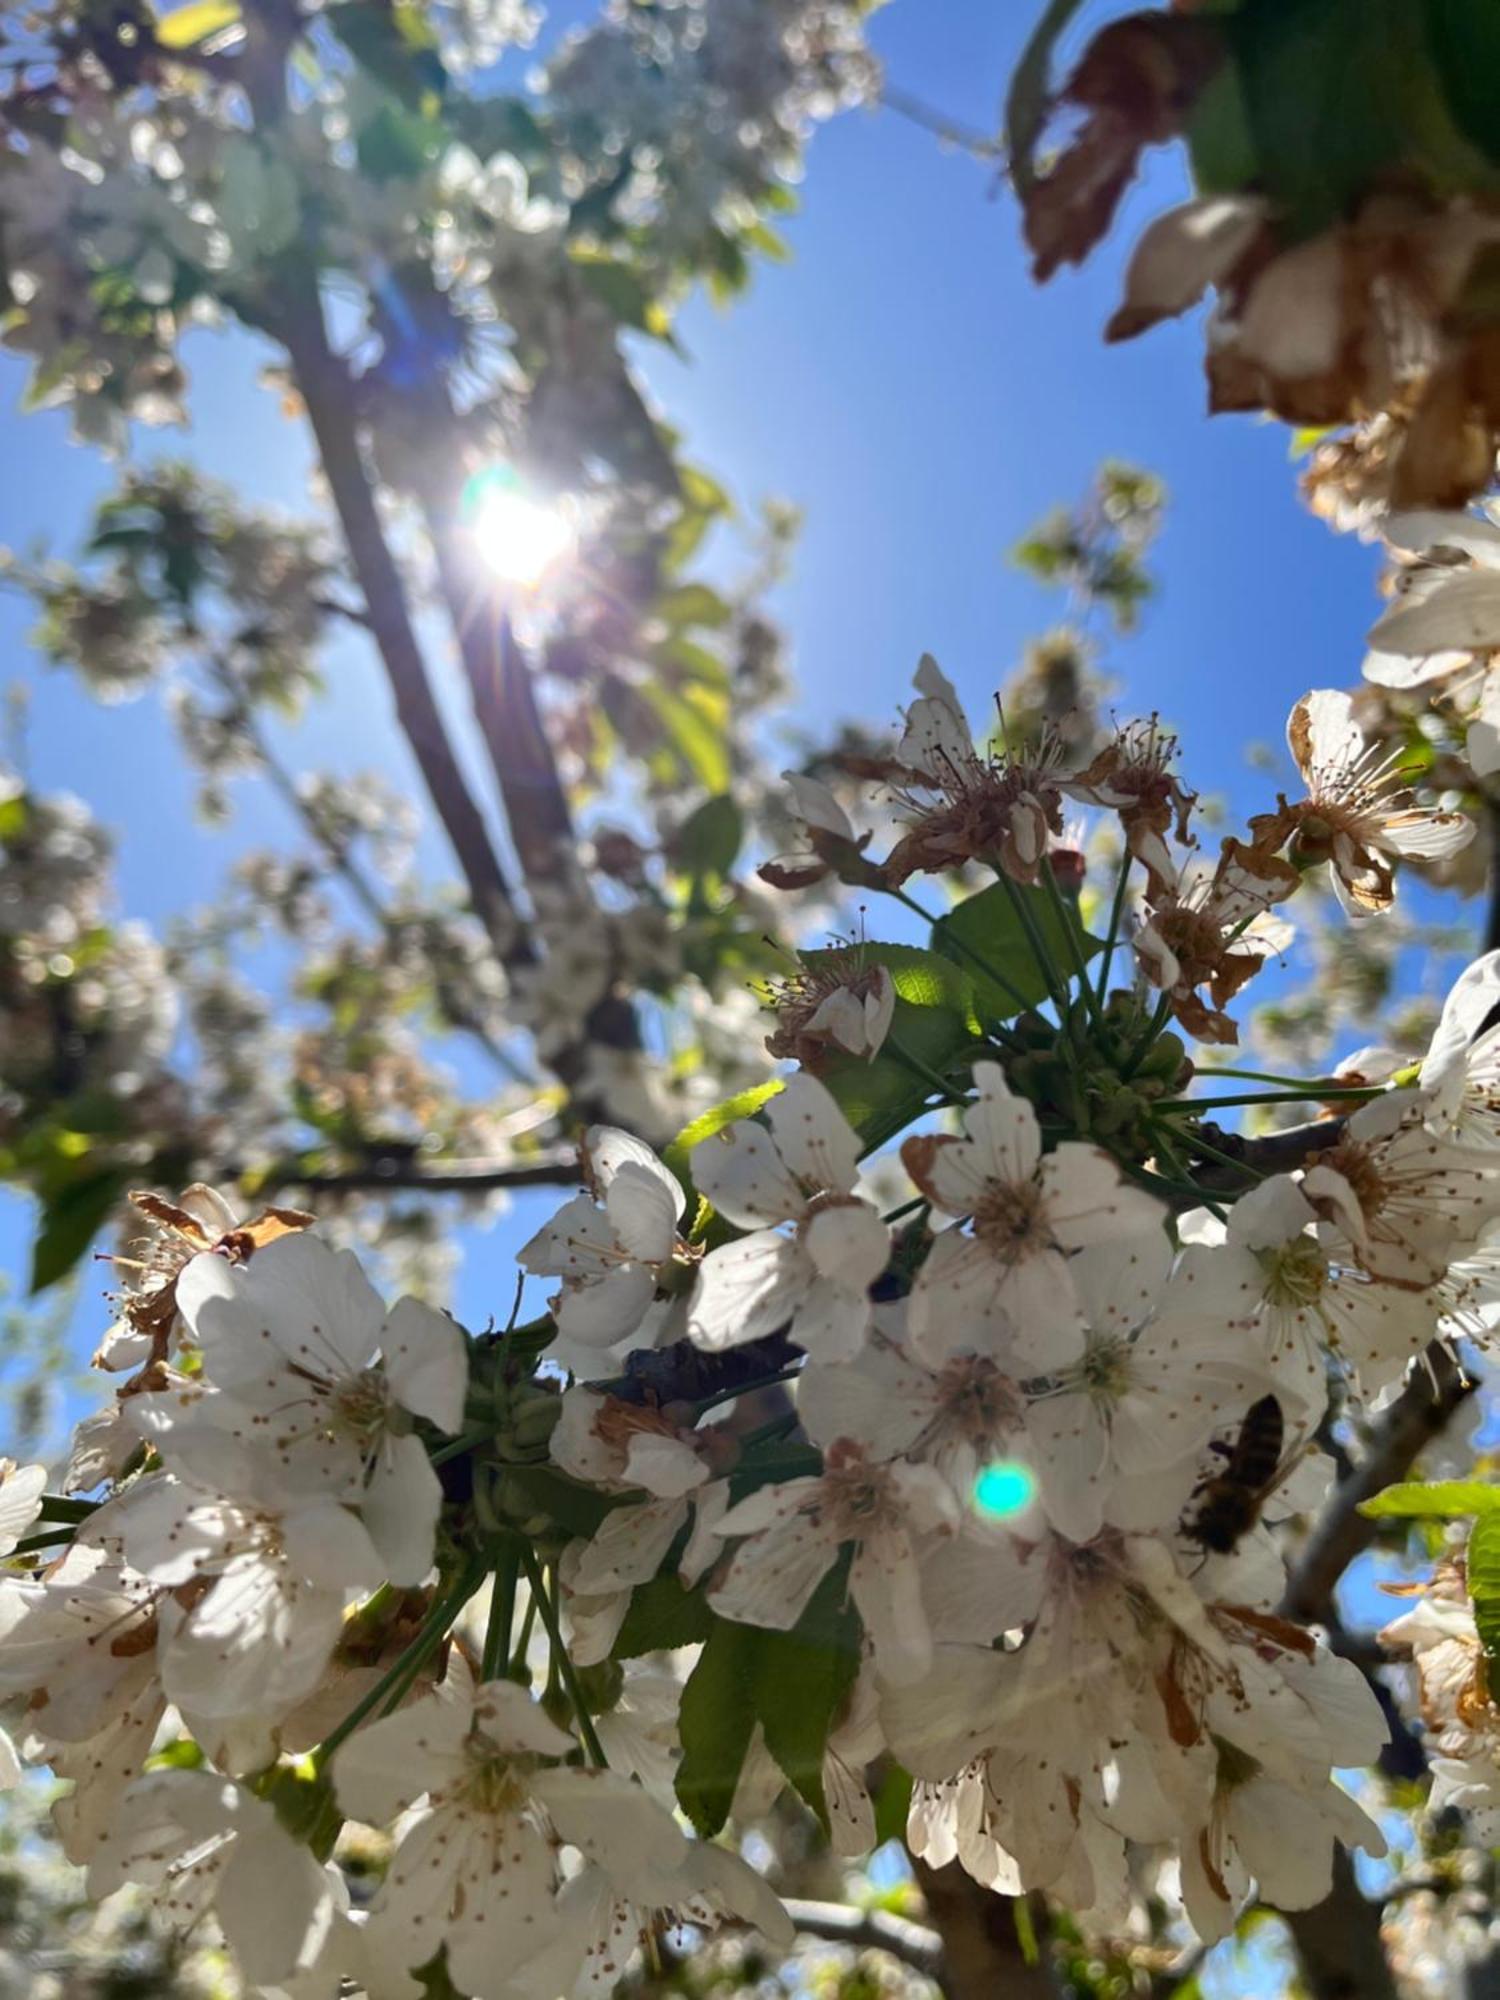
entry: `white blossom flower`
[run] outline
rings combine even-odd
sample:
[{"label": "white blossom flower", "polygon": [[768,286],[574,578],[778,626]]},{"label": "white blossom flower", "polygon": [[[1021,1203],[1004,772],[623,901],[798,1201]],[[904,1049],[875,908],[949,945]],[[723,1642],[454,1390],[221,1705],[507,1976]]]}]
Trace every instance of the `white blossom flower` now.
[{"label": "white blossom flower", "polygon": [[274,1241],[241,1266],[207,1253],[193,1259],[176,1283],[179,1307],[203,1363],[203,1377],[180,1380],[165,1392],[132,1396],[127,1410],[138,1430],[170,1463],[185,1462],[233,1488],[229,1457],[237,1447],[275,1459],[283,1492],[330,1496],[357,1506],[392,1583],[415,1586],[431,1569],[441,1487],[412,1421],[421,1416],[451,1435],[461,1429],[467,1381],[466,1342],[456,1322],[409,1297],[388,1312],[350,1251],[335,1251],[308,1231]]},{"label": "white blossom flower", "polygon": [[598,1936],[562,1901],[554,1841],[577,1847],[602,1877],[611,1901],[651,1910],[687,1901],[701,1884],[690,1845],[667,1810],[618,1772],[558,1766],[574,1743],[515,1682],[475,1683],[457,1651],[437,1693],[357,1732],[334,1754],[332,1769],[336,1795],[347,1814],[377,1827],[400,1815],[395,1855],[370,1913],[371,1935],[397,1964],[421,1966],[443,1946],[455,1985],[478,2000],[502,2000],[544,1964],[550,1992],[571,1991]]},{"label": "white blossom flower", "polygon": [[312,1966],[322,1955],[341,1913],[342,1879],[281,1827],[271,1805],[241,1786],[205,1770],[166,1769],[143,1774],[125,1792],[114,1821],[97,1846],[89,1867],[89,1893],[99,1899],[132,1881],[152,1890],[152,1907],[174,1927],[186,1931],[211,1910],[247,1982],[257,1987],[281,1986]]},{"label": "white blossom flower", "polygon": [[1043,1373],[1081,1358],[1084,1324],[1070,1263],[1071,1255],[1089,1245],[1161,1232],[1163,1211],[1152,1197],[1123,1183],[1114,1160],[1093,1145],[1067,1141],[1045,1157],[1034,1107],[1012,1094],[998,1064],[974,1064],[976,1099],[963,1113],[963,1138],[924,1136],[907,1140],[901,1154],[915,1182],[936,1206],[969,1222],[940,1234],[912,1289],[909,1323],[912,1344],[932,1364],[962,1352],[984,1353],[1017,1372]]},{"label": "white blossom flower", "polygon": [[1450,990],[1420,1069],[1418,1086],[1423,1095],[1427,1127],[1460,1147],[1500,1150],[1500,952],[1488,952],[1469,966]]},{"label": "white blossom flower", "polygon": [[30,1736],[34,1745],[74,1787],[53,1809],[65,1853],[74,1863],[85,1864],[116,1818],[120,1797],[147,1757],[166,1706],[156,1655],[158,1589],[126,1567],[110,1537],[99,1532],[101,1509],[54,1565],[39,1577],[6,1579],[0,1594],[0,1694],[31,1697]]},{"label": "white blossom flower", "polygon": [[7,1458],[0,1458],[0,1558],[10,1555],[36,1521],[40,1513],[42,1497],[47,1485],[47,1468],[41,1464],[19,1465]]},{"label": "white blossom flower", "polygon": [[1364,666],[1365,677],[1379,684],[1400,687],[1420,685],[1463,667],[1475,653],[1486,653],[1500,646],[1500,527],[1479,516],[1463,512],[1420,510],[1388,515],[1380,526],[1387,544],[1407,560],[1395,574],[1396,594],[1368,634],[1372,651]]},{"label": "white blossom flower", "polygon": [[1251,820],[1257,846],[1278,847],[1292,837],[1295,857],[1302,864],[1330,862],[1334,889],[1346,912],[1355,920],[1388,908],[1393,900],[1393,860],[1406,855],[1432,860],[1455,854],[1474,837],[1474,822],[1464,813],[1419,806],[1402,784],[1399,763],[1368,744],[1354,716],[1352,698],[1343,691],[1316,690],[1303,697],[1292,710],[1287,729],[1289,746],[1306,788],[1306,801]]},{"label": "white blossom flower", "polygon": [[892,1025],[897,995],[891,973],[885,965],[867,960],[861,946],[854,944],[820,953],[815,964],[804,960],[790,976],[766,982],[765,1003],[775,1011],[777,1026],[765,1044],[770,1055],[816,1069],[832,1048],[868,1061],[878,1054]]},{"label": "white blossom flower", "polygon": [[871,1642],[878,1671],[893,1682],[920,1678],[930,1666],[932,1641],[922,1597],[920,1543],[955,1532],[958,1508],[946,1481],[930,1466],[872,1460],[860,1442],[846,1436],[827,1447],[822,1475],[765,1486],[730,1508],[714,1527],[721,1537],[747,1537],[735,1551],[727,1571],[710,1589],[711,1600],[722,1617],[784,1631],[794,1627],[844,1545],[853,1545],[850,1591]]},{"label": "white blossom flower", "polygon": [[649,1147],[614,1127],[594,1126],[587,1133],[581,1151],[588,1192],[574,1196],[518,1253],[520,1265],[530,1273],[560,1276],[563,1287],[550,1303],[560,1338],[588,1349],[606,1350],[637,1331],[652,1304],[662,1273],[678,1249],[677,1227],[686,1204],[682,1187]]},{"label": "white blossom flower", "polygon": [[[225,1492],[204,1478],[157,1473],[130,1486],[110,1504],[109,1512],[133,1571],[165,1589],[160,1601],[159,1661],[162,1681],[172,1702],[207,1719],[278,1718],[314,1689],[327,1664],[350,1592],[375,1590],[385,1579],[385,1567],[359,1517],[325,1494],[285,1495],[278,1460],[251,1463],[246,1453],[234,1468],[235,1492]],[[185,1604],[176,1592],[195,1584]]]},{"label": "white blossom flower", "polygon": [[[745,1120],[702,1142],[693,1153],[694,1175],[702,1192],[728,1222],[753,1232],[709,1252],[701,1267],[686,1321],[690,1340],[713,1352],[764,1337],[784,1327],[805,1350],[826,1359],[848,1358],[862,1346],[870,1321],[869,1289],[889,1258],[889,1236],[877,1210],[854,1194],[861,1145],[827,1088],[811,1075],[798,1074],[765,1106],[770,1131]],[[791,1223],[794,1232],[784,1236],[777,1226]]]},{"label": "white blossom flower", "polygon": [[939,871],[980,859],[990,861],[1017,882],[1036,884],[1052,838],[1062,834],[1064,744],[1049,732],[1036,745],[1018,749],[1006,746],[985,757],[978,754],[953,686],[930,656],[924,656],[915,678],[920,698],[912,704],[895,759],[897,783],[908,827],[884,864],[887,881],[895,886],[918,870]]},{"label": "white blossom flower", "polygon": [[1100,1531],[1116,1479],[1162,1472],[1197,1452],[1228,1417],[1242,1413],[1265,1387],[1266,1369],[1245,1329],[1205,1311],[1189,1311],[1179,1294],[1174,1312],[1161,1310],[1173,1259],[1165,1231],[1129,1243],[1098,1245],[1079,1253],[1070,1268],[1087,1327],[1083,1357],[1027,1409],[1026,1426],[1044,1508],[1055,1527],[1075,1542],[1088,1542]]},{"label": "white blossom flower", "polygon": [[1302,1192],[1350,1248],[1349,1258],[1375,1278],[1412,1289],[1435,1285],[1459,1251],[1471,1245],[1500,1202],[1500,1162],[1483,1152],[1464,1152],[1429,1130],[1427,1104],[1422,1092],[1391,1092],[1362,1106],[1350,1116],[1338,1143],[1321,1151],[1301,1177]]},{"label": "white blossom flower", "polygon": [[709,1450],[712,1440],[705,1434],[700,1440],[649,1405],[628,1403],[578,1384],[563,1393],[561,1415],[548,1444],[553,1461],[578,1480],[609,1492],[639,1492],[646,1497],[611,1509],[590,1541],[576,1545],[569,1569],[569,1589],[584,1596],[600,1596],[645,1582],[654,1575],[692,1512],[691,1497],[710,1478]]},{"label": "white blossom flower", "polygon": [[1315,1421],[1327,1402],[1329,1351],[1371,1383],[1391,1378],[1432,1337],[1436,1308],[1422,1292],[1375,1281],[1353,1265],[1334,1258],[1318,1236],[1316,1213],[1304,1191],[1290,1175],[1269,1177],[1232,1205],[1224,1242],[1187,1244],[1172,1282],[1173,1302],[1212,1321],[1243,1326],[1259,1346],[1261,1360],[1283,1406]]}]

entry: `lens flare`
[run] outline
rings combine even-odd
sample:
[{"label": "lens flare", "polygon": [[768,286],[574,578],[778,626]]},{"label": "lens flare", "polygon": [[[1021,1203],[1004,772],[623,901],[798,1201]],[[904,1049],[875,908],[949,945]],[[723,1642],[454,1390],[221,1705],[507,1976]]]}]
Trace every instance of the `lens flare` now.
[{"label": "lens flare", "polygon": [[972,1499],[976,1512],[989,1519],[998,1520],[1011,1518],[1025,1511],[1036,1497],[1037,1482],[1030,1468],[1023,1464],[1009,1461],[996,1461],[983,1468],[974,1481]]},{"label": "lens flare", "polygon": [[545,503],[527,494],[514,474],[504,468],[481,473],[469,481],[463,497],[464,523],[477,554],[488,570],[500,580],[527,590],[536,589],[551,573],[571,559],[576,549],[576,534],[571,521],[559,506]]}]

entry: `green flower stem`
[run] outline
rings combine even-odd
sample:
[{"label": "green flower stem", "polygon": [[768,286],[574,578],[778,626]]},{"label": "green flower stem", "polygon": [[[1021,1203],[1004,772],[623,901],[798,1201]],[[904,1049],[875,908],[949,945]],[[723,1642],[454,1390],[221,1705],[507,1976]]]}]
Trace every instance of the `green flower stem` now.
[{"label": "green flower stem", "polygon": [[[947,943],[1015,1002],[1017,1009],[1023,1011],[1030,1003],[1010,981],[955,933],[949,933]],[[893,889],[887,892],[925,922],[930,928],[935,929],[939,920],[903,890]],[[1005,1030],[1001,1029],[1001,1040],[1008,1038]]]},{"label": "green flower stem", "polygon": [[522,1615],[520,1631],[511,1654],[510,1671],[513,1677],[525,1676],[529,1683],[529,1672],[527,1668],[527,1657],[537,1609],[535,1594],[529,1589],[526,1606]]},{"label": "green flower stem", "polygon": [[897,1060],[915,1076],[924,1081],[948,1103],[961,1107],[969,1102],[969,1098],[938,1072],[907,1049],[893,1035],[888,1035],[884,1046]]},{"label": "green flower stem", "polygon": [[57,1496],[45,1495],[40,1502],[39,1519],[63,1523],[81,1523],[96,1511],[101,1503],[94,1501]]},{"label": "green flower stem", "polygon": [[1159,1101],[1157,1110],[1198,1114],[1213,1110],[1265,1104],[1324,1102],[1351,1100],[1365,1101],[1387,1094],[1384,1086],[1372,1086],[1323,1088],[1308,1086],[1297,1089],[1264,1093],[1248,1093],[1202,1098],[1185,1098]]},{"label": "green flower stem", "polygon": [[430,1455],[430,1463],[436,1468],[494,1439],[495,1432],[491,1429],[465,1433]]},{"label": "green flower stem", "polygon": [[921,1209],[930,1208],[931,1204],[927,1197],[918,1195],[900,1204],[882,1216],[883,1223],[890,1225]]},{"label": "green flower stem", "polygon": [[1013,910],[1027,937],[1038,969],[1058,1010],[1064,1045],[1071,1041],[1067,1029],[1067,977],[1054,964],[1032,913],[1018,887],[1002,867],[996,866],[995,872],[1009,899]]},{"label": "green flower stem", "polygon": [[1164,994],[1159,1000],[1142,1038],[1132,1051],[1122,1074],[1126,1080],[1133,1075],[1144,1060],[1155,1042],[1165,1029],[1172,1016],[1172,1002],[1170,996]]},{"label": "green flower stem", "polygon": [[1108,929],[1101,957],[1096,989],[1096,997],[1102,1008],[1106,996],[1113,957],[1119,936],[1132,857],[1127,847],[1122,854],[1112,903]]},{"label": "green flower stem", "polygon": [[1039,871],[1058,922],[1068,941],[1069,951],[1074,963],[1074,973],[1092,1021],[1102,1028],[1102,1005],[1090,982],[1079,938],[1075,914],[1063,898],[1048,858],[1044,857]]},{"label": "green flower stem", "polygon": [[772,1374],[719,1390],[703,1399],[690,1399],[697,1403],[700,1413],[717,1405],[793,1379],[801,1372],[802,1364],[800,1360]]},{"label": "green flower stem", "polygon": [[513,1543],[507,1546],[494,1573],[493,1590],[482,1655],[481,1680],[495,1680],[509,1662],[511,1634],[520,1564],[520,1551]]},{"label": "green flower stem", "polygon": [[597,1766],[604,1767],[607,1763],[582,1692],[576,1671],[563,1641],[555,1602],[548,1594],[541,1568],[534,1551],[529,1546],[523,1549],[522,1558],[531,1592],[547,1632],[551,1648],[552,1663],[560,1675],[576,1717],[581,1738],[590,1757]]},{"label": "green flower stem", "polygon": [[482,1581],[487,1569],[483,1557],[471,1556],[451,1589],[435,1601],[416,1637],[387,1672],[327,1736],[314,1753],[314,1763],[320,1771],[336,1751],[361,1724],[394,1693],[398,1700],[415,1680],[417,1674]]}]

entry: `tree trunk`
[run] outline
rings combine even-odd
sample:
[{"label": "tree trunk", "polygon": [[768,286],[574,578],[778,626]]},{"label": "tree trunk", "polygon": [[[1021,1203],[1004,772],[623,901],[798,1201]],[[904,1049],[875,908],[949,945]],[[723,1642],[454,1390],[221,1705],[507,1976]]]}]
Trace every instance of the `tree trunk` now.
[{"label": "tree trunk", "polygon": [[929,1924],[942,1938],[943,1966],[939,1981],[950,2000],[1057,2000],[1058,1992],[1044,1949],[1038,1963],[1027,1963],[1017,1926],[1014,1900],[985,1888],[953,1862],[938,1870],[914,1859],[915,1872],[925,1900]]}]

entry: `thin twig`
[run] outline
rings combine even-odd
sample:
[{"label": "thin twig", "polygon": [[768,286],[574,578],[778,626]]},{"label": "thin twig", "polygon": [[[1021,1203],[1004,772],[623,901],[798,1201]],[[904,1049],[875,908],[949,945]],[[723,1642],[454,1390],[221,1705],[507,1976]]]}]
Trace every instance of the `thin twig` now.
[{"label": "thin twig", "polygon": [[481,1158],[447,1162],[424,1171],[417,1159],[394,1155],[335,1170],[309,1170],[294,1159],[279,1162],[267,1168],[221,1168],[222,1177],[231,1181],[251,1174],[260,1187],[294,1187],[320,1193],[375,1191],[442,1193],[470,1193],[531,1187],[576,1185],[582,1179],[577,1156],[569,1152],[520,1163]]},{"label": "thin twig", "polygon": [[792,1898],[784,1900],[787,1913],[799,1933],[856,1949],[877,1949],[888,1953],[932,1980],[940,1978],[943,1956],[942,1938],[936,1931],[891,1912],[859,1909],[836,1903]]},{"label": "thin twig", "polygon": [[1442,1346],[1432,1345],[1403,1390],[1376,1423],[1369,1446],[1350,1476],[1338,1484],[1292,1570],[1281,1606],[1284,1615],[1303,1624],[1321,1623],[1332,1614],[1337,1585],[1351,1563],[1373,1543],[1378,1525],[1358,1512],[1361,1503],[1404,1477],[1423,1450],[1434,1441],[1476,1386]]}]

